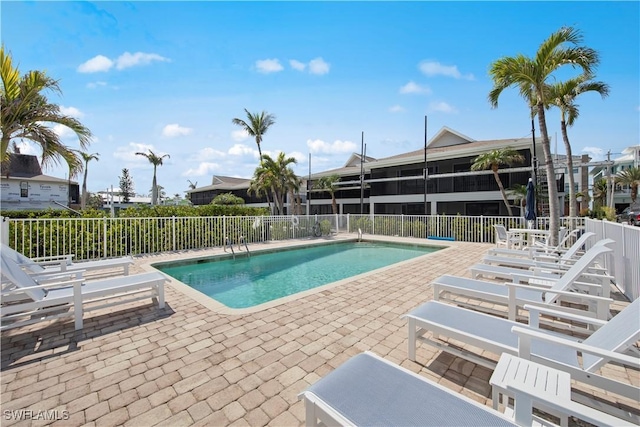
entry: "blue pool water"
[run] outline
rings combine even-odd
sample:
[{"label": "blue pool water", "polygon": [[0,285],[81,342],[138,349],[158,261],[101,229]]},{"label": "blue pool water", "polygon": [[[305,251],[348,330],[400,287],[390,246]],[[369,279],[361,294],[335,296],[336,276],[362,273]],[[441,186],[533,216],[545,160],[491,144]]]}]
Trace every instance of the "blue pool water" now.
[{"label": "blue pool water", "polygon": [[436,251],[438,248],[425,246],[364,242],[346,242],[285,250],[281,249],[276,252],[255,253],[248,257],[244,253],[233,259],[226,257],[158,264],[154,266],[166,274],[232,308],[247,308],[373,270]]}]

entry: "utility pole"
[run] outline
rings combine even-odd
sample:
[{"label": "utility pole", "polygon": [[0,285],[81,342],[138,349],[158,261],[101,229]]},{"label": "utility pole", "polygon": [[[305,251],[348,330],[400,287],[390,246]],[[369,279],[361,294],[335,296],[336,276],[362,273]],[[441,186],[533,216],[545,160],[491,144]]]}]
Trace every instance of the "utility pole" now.
[{"label": "utility pole", "polygon": [[364,143],[364,133],[362,130],[361,137],[361,159],[360,180],[360,213],[362,216],[363,212],[364,190],[364,158],[365,154]]},{"label": "utility pole", "polygon": [[607,153],[607,193],[609,201],[608,202],[608,206],[613,209],[614,201],[614,197],[613,174],[613,169],[610,157],[611,155],[611,149]]},{"label": "utility pole", "polygon": [[428,216],[427,203],[427,184],[428,178],[427,155],[427,117],[425,114],[424,131],[424,214]]}]

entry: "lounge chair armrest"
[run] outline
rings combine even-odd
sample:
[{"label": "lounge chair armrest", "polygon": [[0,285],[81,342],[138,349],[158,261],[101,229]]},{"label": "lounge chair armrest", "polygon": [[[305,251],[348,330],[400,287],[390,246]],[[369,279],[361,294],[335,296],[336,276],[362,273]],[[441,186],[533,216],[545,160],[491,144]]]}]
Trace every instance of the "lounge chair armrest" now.
[{"label": "lounge chair armrest", "polygon": [[614,299],[594,295],[561,290],[553,290],[545,288],[528,285],[512,283],[505,283],[505,285],[511,288],[521,288],[523,289],[537,291],[545,293],[550,293],[575,297],[582,299],[595,301],[599,301],[612,303]]},{"label": "lounge chair armrest", "polygon": [[[35,286],[29,286],[27,290],[35,290],[39,289],[46,290],[49,288],[58,288],[72,286],[77,283],[83,283],[84,279],[80,278],[80,279],[69,280],[67,281],[53,282],[44,284],[40,284]],[[7,290],[2,290],[2,296],[9,295],[18,294],[22,294],[25,292],[25,288],[21,287],[18,287],[13,289]]]},{"label": "lounge chair armrest", "polygon": [[523,308],[530,312],[530,319],[541,314],[562,318],[567,320],[571,320],[583,323],[590,324],[598,326],[602,326],[607,323],[605,320],[597,319],[595,318],[568,313],[563,311],[551,308],[544,307],[536,305],[525,304]]},{"label": "lounge chair armrest", "polygon": [[[519,336],[519,354],[522,350],[521,345],[523,337],[528,337],[533,340],[544,341],[559,345],[570,347],[580,352],[594,355],[608,360],[617,362],[640,370],[640,359],[636,357],[620,353],[591,346],[578,341],[572,341],[561,337],[557,335],[553,335],[538,329],[517,326],[512,326],[511,331]],[[519,356],[529,358],[529,354]]]}]

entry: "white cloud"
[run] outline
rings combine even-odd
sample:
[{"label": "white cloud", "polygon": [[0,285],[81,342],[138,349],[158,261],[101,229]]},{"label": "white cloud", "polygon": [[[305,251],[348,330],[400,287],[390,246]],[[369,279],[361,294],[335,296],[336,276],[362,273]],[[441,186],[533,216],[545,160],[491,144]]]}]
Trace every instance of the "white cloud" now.
[{"label": "white cloud", "polygon": [[243,129],[239,129],[231,132],[231,136],[234,141],[241,142],[245,140],[249,137],[249,135],[247,131]]},{"label": "white cloud", "polygon": [[429,105],[429,110],[432,111],[447,113],[457,113],[458,111],[456,108],[443,101],[439,101],[441,102],[431,102]]},{"label": "white cloud", "polygon": [[171,60],[162,56],[154,53],[149,53],[137,52],[133,54],[126,52],[119,56],[116,61],[116,68],[119,70],[135,66],[143,65],[147,65],[155,61],[167,62]]},{"label": "white cloud", "polygon": [[248,155],[253,157],[258,158],[259,156],[258,150],[243,144],[234,144],[228,151],[228,155],[239,156],[246,156]]},{"label": "white cloud", "polygon": [[116,69],[120,70],[134,66],[147,65],[155,61],[159,61],[166,62],[171,61],[167,58],[163,57],[159,54],[138,52],[132,54],[128,52],[125,52],[114,61],[103,55],[98,55],[80,65],[77,69],[78,72],[85,73],[105,72],[110,70],[115,65]]},{"label": "white cloud", "polygon": [[114,64],[112,60],[102,55],[98,55],[93,58],[85,62],[78,67],[76,71],[83,73],[87,73],[104,72],[109,70]]},{"label": "white cloud", "polygon": [[601,148],[595,147],[591,147],[587,146],[582,149],[582,152],[587,154],[595,161],[599,161],[604,160],[606,156],[605,151]]},{"label": "white cloud", "polygon": [[295,60],[289,60],[289,63],[292,68],[299,71],[304,71],[306,67],[306,64],[302,62]]},{"label": "white cloud", "polygon": [[69,138],[75,136],[75,133],[69,128],[65,126],[60,124],[57,124],[52,127],[53,131],[57,134],[60,139],[64,139]]},{"label": "white cloud", "polygon": [[357,145],[350,141],[346,141],[336,140],[332,143],[328,143],[318,139],[314,140],[307,140],[307,145],[312,153],[325,153],[329,154],[346,153],[353,152],[357,149]]},{"label": "white cloud", "polygon": [[264,73],[269,73],[282,71],[283,67],[280,63],[278,59],[266,59],[262,60],[257,60],[255,64],[259,72]]},{"label": "white cloud", "polygon": [[226,153],[209,147],[202,149],[198,151],[197,156],[194,160],[214,160],[222,158],[226,156]]},{"label": "white cloud", "polygon": [[103,81],[96,81],[98,82],[93,82],[87,83],[86,87],[92,89],[96,88],[100,86],[101,87],[107,86],[107,83]]},{"label": "white cloud", "polygon": [[132,142],[131,141],[128,145],[124,146],[117,147],[113,155],[117,159],[122,160],[126,162],[132,163],[136,163],[140,165],[145,165],[149,163],[145,157],[134,154],[137,152],[148,153],[149,150],[153,150],[156,155],[161,156],[168,153],[159,152],[152,146],[154,145]]},{"label": "white cloud", "polygon": [[183,127],[178,124],[170,124],[163,127],[162,134],[164,137],[171,138],[179,136],[183,136],[188,135],[192,133],[192,129],[187,127]]},{"label": "white cloud", "polygon": [[431,93],[431,89],[427,86],[423,86],[419,85],[412,81],[411,81],[406,84],[400,88],[399,92],[402,94],[429,94]]},{"label": "white cloud", "polygon": [[320,57],[319,57],[310,61],[308,65],[309,67],[309,73],[319,75],[327,74],[330,69],[330,64],[326,62]]},{"label": "white cloud", "polygon": [[303,153],[298,151],[294,151],[287,154],[288,157],[292,157],[295,158],[298,163],[299,164],[303,164],[307,163],[308,159],[308,153]]},{"label": "white cloud", "polygon": [[203,162],[198,165],[197,169],[191,168],[184,172],[181,176],[190,176],[188,177],[197,176],[209,176],[215,172],[216,170],[220,170],[220,165],[216,163],[208,162]]},{"label": "white cloud", "polygon": [[64,115],[76,118],[81,118],[85,115],[80,110],[74,107],[70,107],[60,106],[60,112]]},{"label": "white cloud", "polygon": [[387,110],[390,112],[395,113],[400,112],[404,112],[405,110],[402,106],[398,105],[394,105]]},{"label": "white cloud", "polygon": [[440,63],[436,61],[423,61],[419,63],[419,68],[422,73],[428,76],[432,76],[441,75],[457,79],[461,79],[474,80],[475,78],[473,74],[469,74],[463,75],[461,73],[455,65],[448,66]]}]

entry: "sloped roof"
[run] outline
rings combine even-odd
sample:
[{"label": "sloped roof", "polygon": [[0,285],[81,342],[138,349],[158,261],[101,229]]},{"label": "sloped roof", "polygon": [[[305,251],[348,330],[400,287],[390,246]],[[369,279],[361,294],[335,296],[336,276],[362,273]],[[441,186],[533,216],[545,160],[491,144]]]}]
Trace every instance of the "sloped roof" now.
[{"label": "sloped roof", "polygon": [[3,165],[1,172],[3,179],[18,179],[30,181],[38,181],[56,183],[66,184],[70,183],[77,184],[76,181],[55,177],[43,174],[37,156],[17,153],[10,153],[9,172],[7,177],[6,165]]}]

